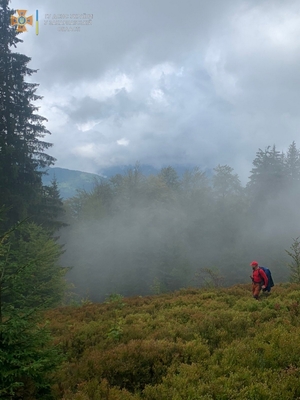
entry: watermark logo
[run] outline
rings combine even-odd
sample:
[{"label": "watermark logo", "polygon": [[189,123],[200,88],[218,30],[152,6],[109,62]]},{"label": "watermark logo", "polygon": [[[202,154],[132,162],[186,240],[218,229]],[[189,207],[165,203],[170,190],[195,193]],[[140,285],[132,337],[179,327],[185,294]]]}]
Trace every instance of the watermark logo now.
[{"label": "watermark logo", "polygon": [[49,26],[56,27],[58,31],[65,32],[81,32],[81,26],[88,26],[92,25],[93,19],[93,14],[81,13],[56,13],[54,14],[45,14],[44,24]]},{"label": "watermark logo", "polygon": [[11,16],[11,24],[12,26],[17,25],[17,32],[25,32],[27,31],[26,26],[27,24],[32,26],[33,24],[33,16],[26,16],[27,10],[16,10],[18,15],[19,16]]},{"label": "watermark logo", "polygon": [[[47,13],[44,17],[44,25],[56,27],[58,31],[67,32],[80,32],[82,26],[88,26],[92,25],[93,19],[93,14],[81,13],[68,13],[64,14],[60,13],[51,14]],[[33,25],[34,20],[33,16],[26,16],[27,10],[16,10],[18,16],[11,16],[11,25],[17,27],[17,32],[27,32],[26,25]],[[35,22],[35,30],[37,36],[39,33],[39,13],[36,9]]]}]

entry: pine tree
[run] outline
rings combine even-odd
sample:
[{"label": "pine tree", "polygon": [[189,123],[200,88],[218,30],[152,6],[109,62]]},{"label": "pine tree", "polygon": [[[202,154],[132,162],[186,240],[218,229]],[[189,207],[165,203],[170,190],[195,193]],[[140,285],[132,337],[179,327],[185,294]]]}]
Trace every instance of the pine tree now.
[{"label": "pine tree", "polygon": [[68,225],[65,221],[66,220],[64,204],[59,191],[57,181],[55,178],[51,181],[51,185],[44,186],[42,187],[41,196],[38,212],[35,218],[35,222],[40,225],[44,228],[51,234],[52,234],[59,230],[59,229]]},{"label": "pine tree", "polygon": [[212,179],[213,183],[214,192],[216,197],[223,200],[229,196],[231,197],[235,195],[239,195],[242,191],[241,183],[237,174],[233,174],[233,168],[227,165],[219,165],[214,169],[215,173]]},{"label": "pine tree", "polygon": [[251,171],[250,180],[248,186],[249,191],[255,201],[259,199],[260,202],[266,199],[276,197],[285,187],[284,155],[278,151],[277,151],[275,145],[271,148],[269,145],[264,152],[260,148],[253,163],[254,167]]},{"label": "pine tree", "polygon": [[60,267],[57,262],[61,252],[60,246],[40,227],[34,224],[23,223],[0,236],[0,399],[50,399],[50,382],[49,374],[61,360],[57,350],[50,345],[51,338],[42,319],[41,311],[60,303],[65,289],[64,276],[67,270]]},{"label": "pine tree", "polygon": [[289,147],[285,160],[285,172],[288,178],[290,184],[300,183],[300,152],[297,148],[294,140],[291,145]]},{"label": "pine tree", "polygon": [[174,168],[170,166],[162,168],[158,176],[162,179],[162,180],[170,189],[175,190],[180,186],[179,179],[178,175]]},{"label": "pine tree", "polygon": [[7,221],[6,228],[18,221],[35,214],[42,196],[42,169],[54,163],[54,158],[43,152],[53,145],[40,139],[50,132],[44,127],[45,118],[35,113],[39,108],[32,103],[42,98],[36,94],[37,84],[25,82],[25,78],[37,72],[27,66],[30,60],[27,56],[12,51],[11,47],[16,47],[17,43],[22,42],[19,38],[15,28],[10,25],[10,17],[13,13],[8,6],[9,0],[0,0],[0,188],[0,207],[5,206],[7,210]]}]

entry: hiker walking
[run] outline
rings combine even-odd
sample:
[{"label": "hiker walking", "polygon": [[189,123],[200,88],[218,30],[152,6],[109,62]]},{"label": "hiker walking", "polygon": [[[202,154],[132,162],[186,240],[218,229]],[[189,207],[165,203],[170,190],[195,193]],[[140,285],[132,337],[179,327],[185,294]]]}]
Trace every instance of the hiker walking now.
[{"label": "hiker walking", "polygon": [[260,292],[263,288],[264,291],[268,286],[268,278],[266,274],[263,269],[259,267],[259,265],[257,261],[252,261],[249,266],[251,266],[253,271],[252,276],[249,277],[252,279],[252,291],[253,297],[257,300],[258,300]]}]

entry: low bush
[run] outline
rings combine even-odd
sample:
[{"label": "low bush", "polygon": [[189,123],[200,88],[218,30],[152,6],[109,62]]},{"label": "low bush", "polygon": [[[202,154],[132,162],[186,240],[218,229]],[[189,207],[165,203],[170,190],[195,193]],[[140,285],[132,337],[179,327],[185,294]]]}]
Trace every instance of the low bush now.
[{"label": "low bush", "polygon": [[56,382],[62,382],[53,386],[54,399],[74,400],[72,399],[143,400],[264,399],[277,399],[290,400],[300,398],[300,341],[298,286],[290,285],[275,287],[271,296],[262,296],[260,302],[251,298],[251,285],[241,285],[228,289],[182,290],[178,292],[143,298],[122,299],[122,307],[113,301],[108,304],[88,304],[81,307],[60,308],[47,314],[55,341],[63,345],[67,359],[55,376]]}]

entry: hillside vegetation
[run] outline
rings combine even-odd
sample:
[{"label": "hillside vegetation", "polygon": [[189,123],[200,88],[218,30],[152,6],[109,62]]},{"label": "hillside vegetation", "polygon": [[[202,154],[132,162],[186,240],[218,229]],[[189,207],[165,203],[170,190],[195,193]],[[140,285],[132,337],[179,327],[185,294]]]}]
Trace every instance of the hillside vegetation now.
[{"label": "hillside vegetation", "polygon": [[275,400],[300,399],[300,284],[282,284],[274,287],[270,296],[262,295],[259,302],[251,298],[251,285],[242,285],[221,289],[185,289],[175,292],[156,296],[124,298],[118,295],[111,295],[105,303],[63,307],[48,312],[47,317],[56,345],[60,346],[65,356],[65,361],[54,377],[56,383],[53,387],[54,398],[68,400],[205,400],[216,399]]}]

